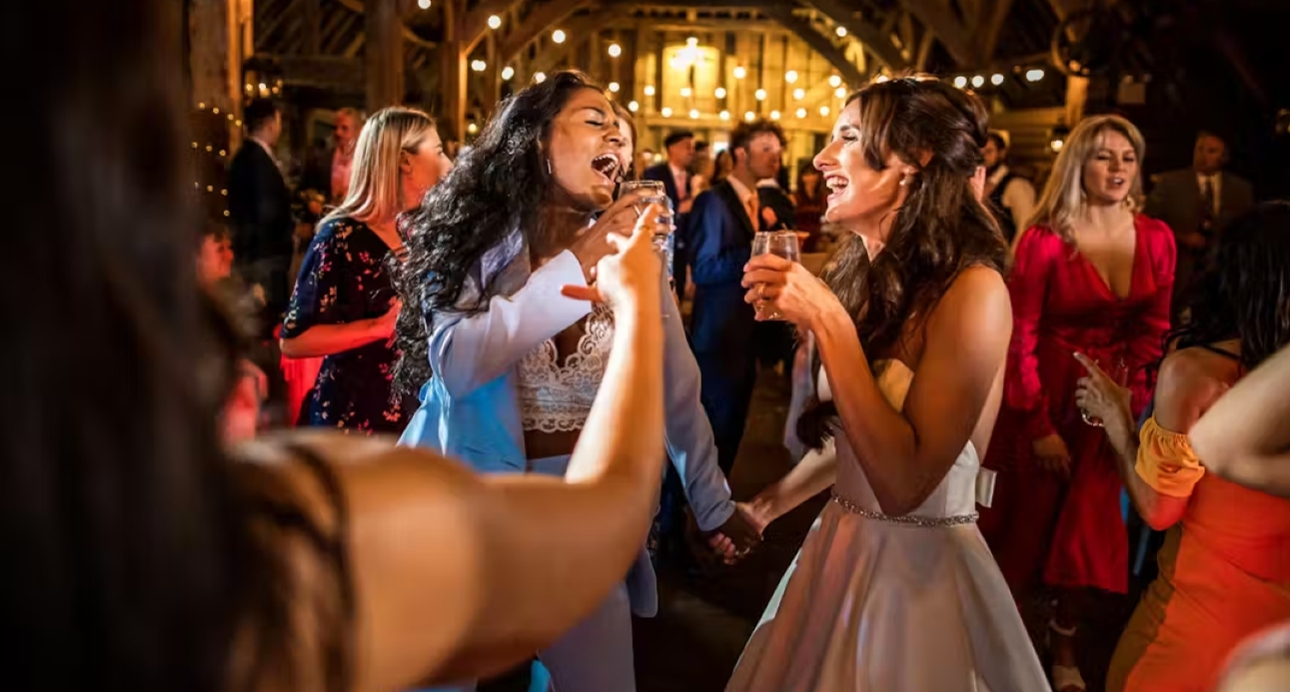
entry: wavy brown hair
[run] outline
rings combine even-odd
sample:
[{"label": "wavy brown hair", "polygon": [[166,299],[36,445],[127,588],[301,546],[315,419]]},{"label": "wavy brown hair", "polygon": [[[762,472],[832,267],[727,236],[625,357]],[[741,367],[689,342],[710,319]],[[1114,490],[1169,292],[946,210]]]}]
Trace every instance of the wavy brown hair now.
[{"label": "wavy brown hair", "polygon": [[[925,319],[963,269],[979,265],[1004,273],[1008,248],[993,216],[974,196],[969,180],[983,161],[982,149],[987,139],[987,114],[979,99],[934,78],[910,76],[868,85],[848,97],[847,107],[858,101],[860,111],[859,140],[868,166],[881,172],[891,154],[919,171],[910,181],[907,198],[895,215],[884,250],[871,258],[861,237],[853,234],[840,249],[823,278],[855,321],[856,328],[870,363],[889,356],[899,344],[910,321]],[[811,399],[797,424],[799,438],[813,448],[821,448],[838,416],[834,404]]]}]

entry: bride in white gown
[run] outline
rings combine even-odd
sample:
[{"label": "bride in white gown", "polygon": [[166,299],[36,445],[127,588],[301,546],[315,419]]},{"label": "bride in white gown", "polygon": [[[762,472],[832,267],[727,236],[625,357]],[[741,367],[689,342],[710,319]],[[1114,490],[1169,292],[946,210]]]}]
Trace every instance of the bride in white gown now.
[{"label": "bride in white gown", "polygon": [[1001,234],[970,186],[986,136],[984,111],[975,98],[934,79],[907,78],[869,85],[851,98],[836,123],[832,141],[815,159],[831,192],[825,218],[853,233],[823,282],[798,265],[767,254],[750,261],[743,281],[760,314],[778,314],[811,336],[816,395],[800,420],[799,435],[817,450],[745,508],[763,525],[831,485],[833,494],[768,606],[727,687],[727,692],[1039,692],[1049,688],[1008,589],[975,525],[977,501],[989,498],[989,483],[982,479],[978,451],[986,448],[998,410],[1012,318],[1002,274],[1007,252]]}]

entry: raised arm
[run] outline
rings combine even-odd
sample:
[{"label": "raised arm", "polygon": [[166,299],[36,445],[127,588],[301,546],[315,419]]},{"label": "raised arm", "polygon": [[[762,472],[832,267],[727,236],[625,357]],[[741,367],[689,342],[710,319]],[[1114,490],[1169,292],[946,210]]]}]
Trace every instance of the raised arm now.
[{"label": "raised arm", "polygon": [[1246,487],[1290,499],[1290,408],[1290,348],[1283,349],[1241,380],[1200,418],[1189,432],[1189,438],[1195,451],[1210,472]]}]

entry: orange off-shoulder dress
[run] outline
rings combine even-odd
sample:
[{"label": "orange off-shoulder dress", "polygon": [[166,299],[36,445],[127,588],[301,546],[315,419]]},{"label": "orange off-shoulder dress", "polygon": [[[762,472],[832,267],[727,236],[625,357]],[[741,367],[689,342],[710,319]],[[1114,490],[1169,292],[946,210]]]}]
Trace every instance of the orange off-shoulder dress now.
[{"label": "orange off-shoulder dress", "polygon": [[1267,627],[1290,619],[1290,501],[1239,486],[1205,472],[1184,435],[1161,428],[1151,419],[1143,426],[1136,472],[1159,493],[1189,499],[1182,521],[1170,530],[1158,557],[1160,574],[1144,594],[1118,644],[1108,673],[1107,692],[1207,692],[1213,689],[1226,659],[1243,639]]}]

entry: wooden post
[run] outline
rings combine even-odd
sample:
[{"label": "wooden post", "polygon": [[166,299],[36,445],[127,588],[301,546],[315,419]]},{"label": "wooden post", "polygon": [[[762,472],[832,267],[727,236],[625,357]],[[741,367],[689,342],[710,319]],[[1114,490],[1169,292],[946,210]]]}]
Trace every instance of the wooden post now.
[{"label": "wooden post", "polygon": [[[190,0],[187,29],[190,41],[189,65],[191,81],[190,108],[204,102],[208,108],[218,108],[223,112],[240,115],[243,97],[242,78],[243,53],[250,49],[242,47],[244,30],[249,28],[252,16],[246,3],[241,0]],[[240,128],[230,127],[230,144],[235,149],[240,142]]]},{"label": "wooden post", "polygon": [[368,112],[374,112],[384,107],[402,104],[405,95],[403,42],[401,21],[398,10],[398,0],[365,0],[365,26],[366,42],[364,47],[367,79],[366,98]]},{"label": "wooden post", "polygon": [[1072,129],[1082,120],[1089,90],[1089,78],[1072,76],[1068,77],[1065,110],[1065,125]]},{"label": "wooden post", "polygon": [[301,14],[304,31],[304,54],[311,56],[321,54],[321,0],[299,0],[302,9]]},{"label": "wooden post", "polygon": [[467,100],[468,60],[462,34],[466,12],[464,0],[441,0],[444,14],[443,41],[438,49],[440,104],[437,119],[442,125],[441,130],[447,129],[458,141],[465,141],[465,113]]}]

